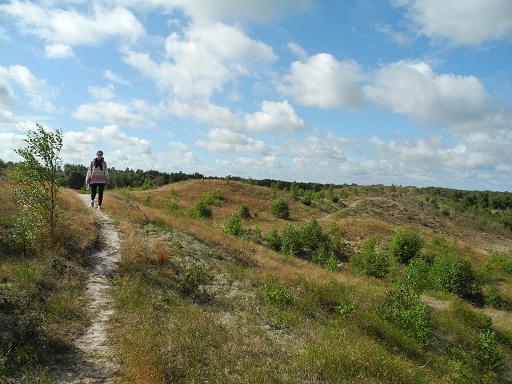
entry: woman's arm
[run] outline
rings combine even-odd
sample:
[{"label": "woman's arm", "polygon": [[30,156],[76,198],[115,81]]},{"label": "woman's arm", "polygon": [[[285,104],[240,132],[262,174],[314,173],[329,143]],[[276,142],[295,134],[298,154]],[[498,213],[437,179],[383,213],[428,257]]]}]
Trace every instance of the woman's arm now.
[{"label": "woman's arm", "polygon": [[104,172],[106,179],[106,184],[110,184],[110,182],[108,170],[107,164],[104,160]]},{"label": "woman's arm", "polygon": [[88,169],[85,180],[85,184],[90,184],[90,180],[92,175],[92,162]]}]

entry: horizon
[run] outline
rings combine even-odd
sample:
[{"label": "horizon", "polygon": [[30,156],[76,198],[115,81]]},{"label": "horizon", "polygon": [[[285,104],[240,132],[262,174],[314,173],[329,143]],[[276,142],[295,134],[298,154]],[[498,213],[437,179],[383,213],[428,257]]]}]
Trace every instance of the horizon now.
[{"label": "horizon", "polygon": [[390,185],[449,188],[462,190],[507,192],[512,190],[512,166],[507,156],[512,143],[512,3],[506,0],[470,3],[414,0],[392,0],[385,2],[352,1],[334,4],[322,1],[263,1],[249,5],[230,0],[211,3],[177,0],[60,1],[48,0],[37,2],[11,0],[0,5],[0,160],[19,161],[13,149],[23,145],[22,139],[37,122],[49,129],[63,129],[62,163],[87,165],[98,148],[103,149],[109,167],[209,175],[329,184]]}]

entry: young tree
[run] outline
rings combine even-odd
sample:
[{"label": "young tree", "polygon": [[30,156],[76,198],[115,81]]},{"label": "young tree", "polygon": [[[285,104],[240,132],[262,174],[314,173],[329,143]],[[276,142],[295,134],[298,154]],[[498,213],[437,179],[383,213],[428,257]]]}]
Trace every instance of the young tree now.
[{"label": "young tree", "polygon": [[61,161],[59,156],[62,145],[62,134],[60,130],[53,132],[46,130],[40,125],[36,123],[36,129],[28,132],[24,140],[27,144],[24,148],[15,149],[16,153],[24,159],[15,166],[14,177],[18,184],[13,190],[13,194],[22,209],[21,214],[32,219],[31,224],[37,228],[39,227],[47,230],[53,243],[55,239],[55,230],[58,213],[57,209],[59,185],[58,180],[58,166]]}]

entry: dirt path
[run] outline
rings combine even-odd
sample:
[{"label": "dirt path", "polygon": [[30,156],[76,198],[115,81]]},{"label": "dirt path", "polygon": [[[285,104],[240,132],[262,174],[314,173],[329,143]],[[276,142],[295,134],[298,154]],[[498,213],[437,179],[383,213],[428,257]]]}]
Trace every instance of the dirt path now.
[{"label": "dirt path", "polygon": [[[115,274],[116,266],[120,258],[120,235],[111,219],[102,211],[95,210],[99,226],[100,247],[91,256],[92,268],[87,285],[88,306],[92,314],[92,323],[83,336],[75,342],[76,352],[66,357],[68,367],[67,372],[60,372],[56,382],[63,383],[87,384],[94,383],[113,383],[118,368],[108,341],[107,334],[108,322],[113,313],[112,302],[109,292],[109,278]],[[86,205],[90,205],[90,197],[86,195],[79,195]]]}]

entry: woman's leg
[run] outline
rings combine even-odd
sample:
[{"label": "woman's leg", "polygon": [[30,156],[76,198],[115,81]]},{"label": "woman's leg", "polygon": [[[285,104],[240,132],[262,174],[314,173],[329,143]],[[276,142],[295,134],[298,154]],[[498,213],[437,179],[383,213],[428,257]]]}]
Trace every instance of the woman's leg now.
[{"label": "woman's leg", "polygon": [[93,202],[96,196],[97,190],[97,188],[98,184],[90,184],[91,192],[91,202]]},{"label": "woman's leg", "polygon": [[103,199],[103,195],[105,184],[98,184],[99,189],[99,193],[98,198],[99,204],[97,205],[101,206],[102,204]]}]

